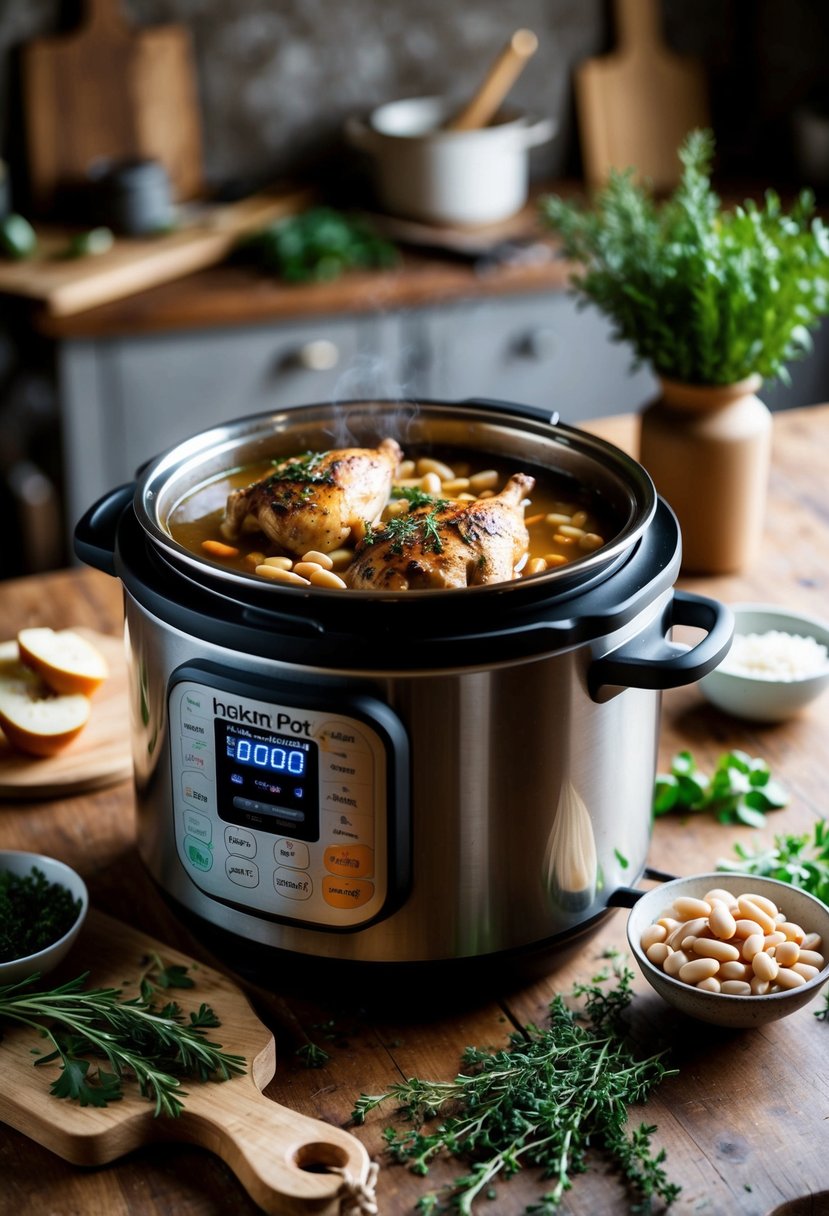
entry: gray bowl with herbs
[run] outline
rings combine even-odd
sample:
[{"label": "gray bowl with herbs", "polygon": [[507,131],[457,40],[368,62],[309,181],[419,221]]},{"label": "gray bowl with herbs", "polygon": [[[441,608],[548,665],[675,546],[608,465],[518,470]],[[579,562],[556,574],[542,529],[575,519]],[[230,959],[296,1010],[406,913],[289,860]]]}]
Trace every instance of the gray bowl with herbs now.
[{"label": "gray bowl with herbs", "polygon": [[86,885],[78,873],[63,862],[44,855],[22,851],[0,850],[0,985],[15,983],[36,973],[42,975],[49,973],[65,958],[77,938],[87,914],[89,901]]}]

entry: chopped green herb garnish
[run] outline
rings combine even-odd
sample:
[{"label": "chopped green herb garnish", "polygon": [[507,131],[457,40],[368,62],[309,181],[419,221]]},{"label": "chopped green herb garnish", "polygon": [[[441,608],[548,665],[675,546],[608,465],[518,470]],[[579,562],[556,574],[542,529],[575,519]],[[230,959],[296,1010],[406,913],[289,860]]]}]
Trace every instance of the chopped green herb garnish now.
[{"label": "chopped green herb garnish", "polygon": [[[495,1181],[506,1180],[524,1167],[536,1167],[551,1183],[550,1189],[527,1211],[540,1214],[557,1212],[576,1175],[587,1170],[589,1149],[599,1149],[625,1180],[637,1200],[659,1197],[667,1206],[679,1195],[679,1187],[669,1181],[664,1166],[665,1152],[652,1150],[653,1125],[628,1128],[627,1107],[645,1101],[658,1082],[670,1073],[658,1055],[639,1059],[626,1038],[622,1018],[631,1000],[633,972],[619,962],[572,991],[573,998],[586,998],[582,1012],[571,1010],[559,994],[549,1005],[549,1026],[543,1029],[530,1023],[510,1037],[510,1046],[502,1050],[467,1048],[462,1060],[465,1070],[449,1082],[409,1079],[376,1096],[360,1095],[351,1117],[362,1124],[367,1114],[391,1098],[398,1103],[398,1113],[413,1125],[402,1130],[387,1128],[383,1136],[392,1159],[405,1164],[416,1174],[427,1175],[431,1162],[442,1154],[466,1163],[470,1169],[442,1191],[424,1194],[417,1207],[421,1213],[444,1211],[470,1213],[477,1198],[493,1198]],[[618,983],[608,991],[604,986],[612,975]]]},{"label": "chopped green herb garnish", "polygon": [[410,511],[425,506],[430,506],[436,502],[435,496],[428,493],[416,486],[412,487],[404,486],[394,486],[392,489],[392,498],[397,499],[403,499],[408,502]]},{"label": "chopped green herb garnish", "polygon": [[733,750],[720,756],[713,774],[710,778],[698,768],[694,758],[688,750],[677,753],[672,760],[670,772],[657,774],[652,812],[657,816],[671,812],[693,813],[709,812],[723,824],[741,824],[758,828],[765,825],[765,812],[785,807],[789,798],[780,784],[771,778],[770,769],[764,760],[751,757],[740,750]]},{"label": "chopped green herb garnish", "polygon": [[62,885],[50,882],[41,870],[34,865],[28,875],[18,875],[6,870],[0,872],[0,962],[6,962],[26,957],[42,950],[56,942],[65,935],[76,921],[81,909],[81,900],[76,898]]},{"label": "chopped green herb garnish", "polygon": [[298,482],[305,485],[320,484],[332,484],[334,479],[331,467],[320,471],[319,466],[328,453],[324,452],[310,452],[291,458],[287,461],[275,461],[275,470],[268,479],[269,483],[284,481]]},{"label": "chopped green herb garnish", "polygon": [[297,1049],[295,1054],[307,1068],[322,1068],[331,1058],[330,1053],[323,1048],[313,1042],[309,1041]]}]

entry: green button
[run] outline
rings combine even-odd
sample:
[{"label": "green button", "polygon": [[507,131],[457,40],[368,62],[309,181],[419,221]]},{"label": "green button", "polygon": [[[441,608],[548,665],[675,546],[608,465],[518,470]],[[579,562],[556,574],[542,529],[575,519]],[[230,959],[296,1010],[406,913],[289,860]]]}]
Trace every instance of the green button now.
[{"label": "green button", "polygon": [[193,836],[187,835],[184,839],[184,852],[187,859],[193,867],[206,872],[212,868],[213,860],[212,853],[209,847],[197,840]]}]

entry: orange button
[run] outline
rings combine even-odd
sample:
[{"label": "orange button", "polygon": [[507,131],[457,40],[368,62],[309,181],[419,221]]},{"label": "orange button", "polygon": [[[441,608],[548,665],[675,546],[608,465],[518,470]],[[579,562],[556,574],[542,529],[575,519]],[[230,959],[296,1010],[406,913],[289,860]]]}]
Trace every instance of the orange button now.
[{"label": "orange button", "polygon": [[356,879],[345,879],[326,876],[323,880],[322,887],[323,898],[328,905],[339,909],[359,907],[367,903],[372,897],[374,893],[374,883]]},{"label": "orange button", "polygon": [[330,845],[324,852],[324,863],[326,868],[330,873],[343,876],[360,877],[370,876],[373,872],[373,864],[374,850],[364,845]]}]

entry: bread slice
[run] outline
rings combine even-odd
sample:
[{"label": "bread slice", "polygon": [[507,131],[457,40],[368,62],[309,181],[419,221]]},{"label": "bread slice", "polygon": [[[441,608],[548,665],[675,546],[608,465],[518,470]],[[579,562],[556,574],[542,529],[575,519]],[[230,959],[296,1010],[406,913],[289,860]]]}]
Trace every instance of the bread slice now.
[{"label": "bread slice", "polygon": [[65,747],[83,730],[89,719],[91,706],[89,699],[83,694],[60,695],[54,692],[30,669],[19,660],[17,641],[0,644],[0,727],[11,745],[17,750],[36,756],[52,756]]},{"label": "bread slice", "polygon": [[89,697],[109,675],[107,664],[99,650],[83,636],[70,629],[57,631],[44,627],[33,627],[20,630],[17,639],[20,661],[38,674],[53,691],[63,694],[81,694]]}]

